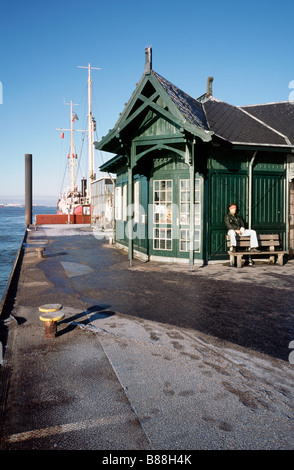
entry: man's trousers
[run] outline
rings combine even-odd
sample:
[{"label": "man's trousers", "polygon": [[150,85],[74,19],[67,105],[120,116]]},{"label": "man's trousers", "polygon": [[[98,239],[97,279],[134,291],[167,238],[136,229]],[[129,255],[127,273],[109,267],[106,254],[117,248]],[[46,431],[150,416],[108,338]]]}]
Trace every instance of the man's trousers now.
[{"label": "man's trousers", "polygon": [[[245,230],[243,233],[239,234],[240,237],[245,236],[250,236],[250,248],[256,248],[259,246],[256,232],[255,230],[245,229]],[[230,235],[230,240],[231,246],[236,246],[236,234],[235,230],[229,230],[228,233],[229,237]]]}]

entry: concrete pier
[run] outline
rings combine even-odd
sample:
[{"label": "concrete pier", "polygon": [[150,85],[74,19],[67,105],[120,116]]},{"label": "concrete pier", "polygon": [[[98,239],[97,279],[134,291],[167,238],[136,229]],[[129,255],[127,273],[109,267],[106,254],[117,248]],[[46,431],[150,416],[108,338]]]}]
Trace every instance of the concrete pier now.
[{"label": "concrete pier", "polygon": [[[0,335],[3,348],[3,359],[0,365],[1,393],[1,449],[140,451],[246,450],[293,449],[294,414],[293,403],[294,366],[289,360],[289,344],[294,338],[293,292],[294,262],[290,260],[284,267],[260,263],[237,270],[227,263],[204,266],[195,266],[147,263],[134,259],[131,267],[126,253],[110,244],[106,235],[94,231],[87,225],[45,225],[29,232],[19,268],[16,272],[1,317]],[[56,336],[50,339],[45,338],[43,325],[39,318],[39,307],[45,304],[61,304],[64,318],[59,321]],[[36,247],[45,247],[43,258],[38,257]]]}]

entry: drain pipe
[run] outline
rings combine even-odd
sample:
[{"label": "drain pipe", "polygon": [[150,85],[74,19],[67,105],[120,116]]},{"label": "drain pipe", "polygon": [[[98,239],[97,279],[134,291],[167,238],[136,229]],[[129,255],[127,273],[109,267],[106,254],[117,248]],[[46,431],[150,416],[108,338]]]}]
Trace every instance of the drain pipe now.
[{"label": "drain pipe", "polygon": [[248,228],[251,229],[252,227],[252,188],[253,184],[252,177],[253,173],[252,171],[254,162],[256,157],[257,151],[255,151],[249,165],[249,172],[248,191]]}]

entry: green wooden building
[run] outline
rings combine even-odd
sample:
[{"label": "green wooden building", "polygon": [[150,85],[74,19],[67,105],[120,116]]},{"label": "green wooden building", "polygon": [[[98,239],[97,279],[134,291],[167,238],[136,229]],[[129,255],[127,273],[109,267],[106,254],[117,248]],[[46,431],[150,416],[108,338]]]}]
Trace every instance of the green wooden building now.
[{"label": "green wooden building", "polygon": [[213,77],[208,78],[206,92],[196,100],[152,70],[152,50],[148,47],[145,51],[145,71],[114,127],[108,134],[95,144],[95,148],[115,155],[99,169],[116,175],[115,202],[115,242],[127,248],[130,260],[137,254],[148,260],[159,260],[195,263],[204,263],[228,258],[225,240],[226,231],[224,219],[229,203],[236,202],[249,228],[253,228],[259,233],[279,233],[283,249],[287,250],[291,248],[289,217],[291,209],[289,198],[290,181],[294,176],[292,171],[294,143],[294,104],[289,102],[237,107],[216,99],[212,92]]}]

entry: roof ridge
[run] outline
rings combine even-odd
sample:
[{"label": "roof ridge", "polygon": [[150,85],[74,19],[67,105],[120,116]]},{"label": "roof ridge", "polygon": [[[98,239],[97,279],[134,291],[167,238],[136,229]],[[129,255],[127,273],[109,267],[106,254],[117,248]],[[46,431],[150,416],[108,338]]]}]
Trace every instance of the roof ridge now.
[{"label": "roof ridge", "polygon": [[263,121],[257,118],[248,112],[246,111],[242,108],[237,108],[242,112],[243,112],[250,117],[266,127],[277,134],[284,138],[287,144],[292,146],[291,142],[290,141],[287,136],[286,136],[270,126]]},{"label": "roof ridge", "polygon": [[264,103],[260,103],[248,105],[242,105],[237,107],[239,108],[250,107],[261,106],[265,106],[277,104],[283,104],[287,103],[292,104],[294,105],[294,101],[292,100],[283,100],[285,101],[280,101]]},{"label": "roof ridge", "polygon": [[153,73],[157,81],[158,81],[183,117],[184,120],[197,127],[202,128],[205,132],[209,131],[209,127],[206,114],[205,114],[202,102],[192,96],[164,77],[157,72],[153,70]]},{"label": "roof ridge", "polygon": [[187,96],[194,100],[194,101],[198,101],[196,102],[200,103],[197,99],[193,97],[182,89],[183,88],[180,88],[169,80],[164,77],[157,72],[153,70],[151,71],[156,75],[160,77],[164,80],[169,83],[174,87],[176,88]]}]

